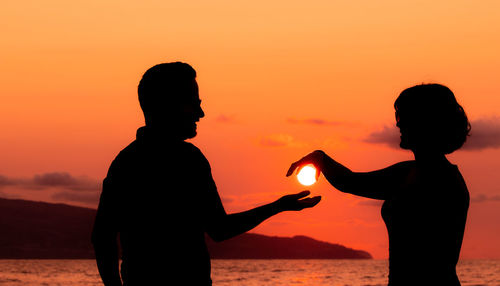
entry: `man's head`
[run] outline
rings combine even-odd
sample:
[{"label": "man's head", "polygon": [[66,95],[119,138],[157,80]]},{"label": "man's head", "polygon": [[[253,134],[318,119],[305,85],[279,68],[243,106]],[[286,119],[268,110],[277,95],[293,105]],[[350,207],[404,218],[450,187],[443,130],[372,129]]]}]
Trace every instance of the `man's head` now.
[{"label": "man's head", "polygon": [[138,89],[139,101],[145,117],[146,126],[166,132],[168,136],[184,139],[192,138],[196,136],[196,123],[201,118],[205,116],[201,106],[196,79],[196,72],[189,64],[177,62],[159,64],[152,67],[145,72],[139,84]]}]

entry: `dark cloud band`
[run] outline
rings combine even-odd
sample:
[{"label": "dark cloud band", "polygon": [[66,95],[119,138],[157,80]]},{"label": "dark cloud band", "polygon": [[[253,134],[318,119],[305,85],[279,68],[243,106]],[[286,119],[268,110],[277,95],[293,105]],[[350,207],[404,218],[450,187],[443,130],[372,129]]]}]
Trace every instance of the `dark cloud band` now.
[{"label": "dark cloud band", "polygon": [[[489,118],[483,118],[471,121],[472,129],[470,135],[461,150],[470,151],[477,151],[490,148],[500,148],[500,117],[493,117]],[[394,126],[384,126],[381,130],[375,131],[369,134],[363,141],[368,143],[383,144],[395,149],[399,149],[400,135],[398,128]]]},{"label": "dark cloud band", "polygon": [[[88,204],[95,204],[98,202],[102,183],[84,176],[76,177],[66,172],[49,172],[51,173],[46,173],[34,175],[32,178],[10,178],[6,176],[0,175],[0,188],[15,188],[20,189],[42,191],[46,190],[59,191],[50,196],[56,200],[72,202],[78,202]],[[18,195],[12,194],[9,192],[0,192],[0,197],[10,198],[19,197]]]}]

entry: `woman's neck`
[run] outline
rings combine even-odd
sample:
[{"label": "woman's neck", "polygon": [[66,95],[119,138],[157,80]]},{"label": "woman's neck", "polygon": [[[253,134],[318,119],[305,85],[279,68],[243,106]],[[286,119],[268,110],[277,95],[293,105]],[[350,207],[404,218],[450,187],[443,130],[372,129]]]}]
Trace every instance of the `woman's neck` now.
[{"label": "woman's neck", "polygon": [[437,165],[450,164],[446,157],[443,153],[436,152],[422,151],[413,150],[415,161],[420,165]]}]

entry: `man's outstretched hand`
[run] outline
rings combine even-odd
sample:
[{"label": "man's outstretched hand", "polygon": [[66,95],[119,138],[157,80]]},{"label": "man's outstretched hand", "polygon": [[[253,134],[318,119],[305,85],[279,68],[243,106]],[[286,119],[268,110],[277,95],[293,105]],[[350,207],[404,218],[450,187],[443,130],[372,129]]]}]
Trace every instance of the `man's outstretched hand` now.
[{"label": "man's outstretched hand", "polygon": [[286,195],[282,197],[275,202],[279,209],[283,211],[299,211],[305,208],[309,208],[313,207],[320,202],[322,196],[318,196],[306,198],[310,193],[310,191],[302,191],[302,192],[295,194]]}]

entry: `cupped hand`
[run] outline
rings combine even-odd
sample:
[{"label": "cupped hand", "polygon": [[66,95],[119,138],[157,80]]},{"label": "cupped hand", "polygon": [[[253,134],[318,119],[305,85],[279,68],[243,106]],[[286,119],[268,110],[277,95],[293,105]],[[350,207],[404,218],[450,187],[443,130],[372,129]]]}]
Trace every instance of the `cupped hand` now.
[{"label": "cupped hand", "polygon": [[323,159],[325,155],[325,153],[324,152],[320,150],[316,150],[297,161],[291,164],[290,168],[288,170],[286,175],[287,177],[293,174],[294,171],[297,170],[297,173],[301,171],[299,170],[306,165],[310,164],[314,165],[317,171],[316,174],[316,179],[318,179],[321,172]]},{"label": "cupped hand", "polygon": [[306,190],[299,193],[295,194],[286,195],[277,200],[276,202],[281,210],[286,211],[290,210],[291,211],[299,211],[305,208],[309,208],[313,207],[319,203],[321,199],[321,196],[310,197],[306,198],[311,192]]}]

